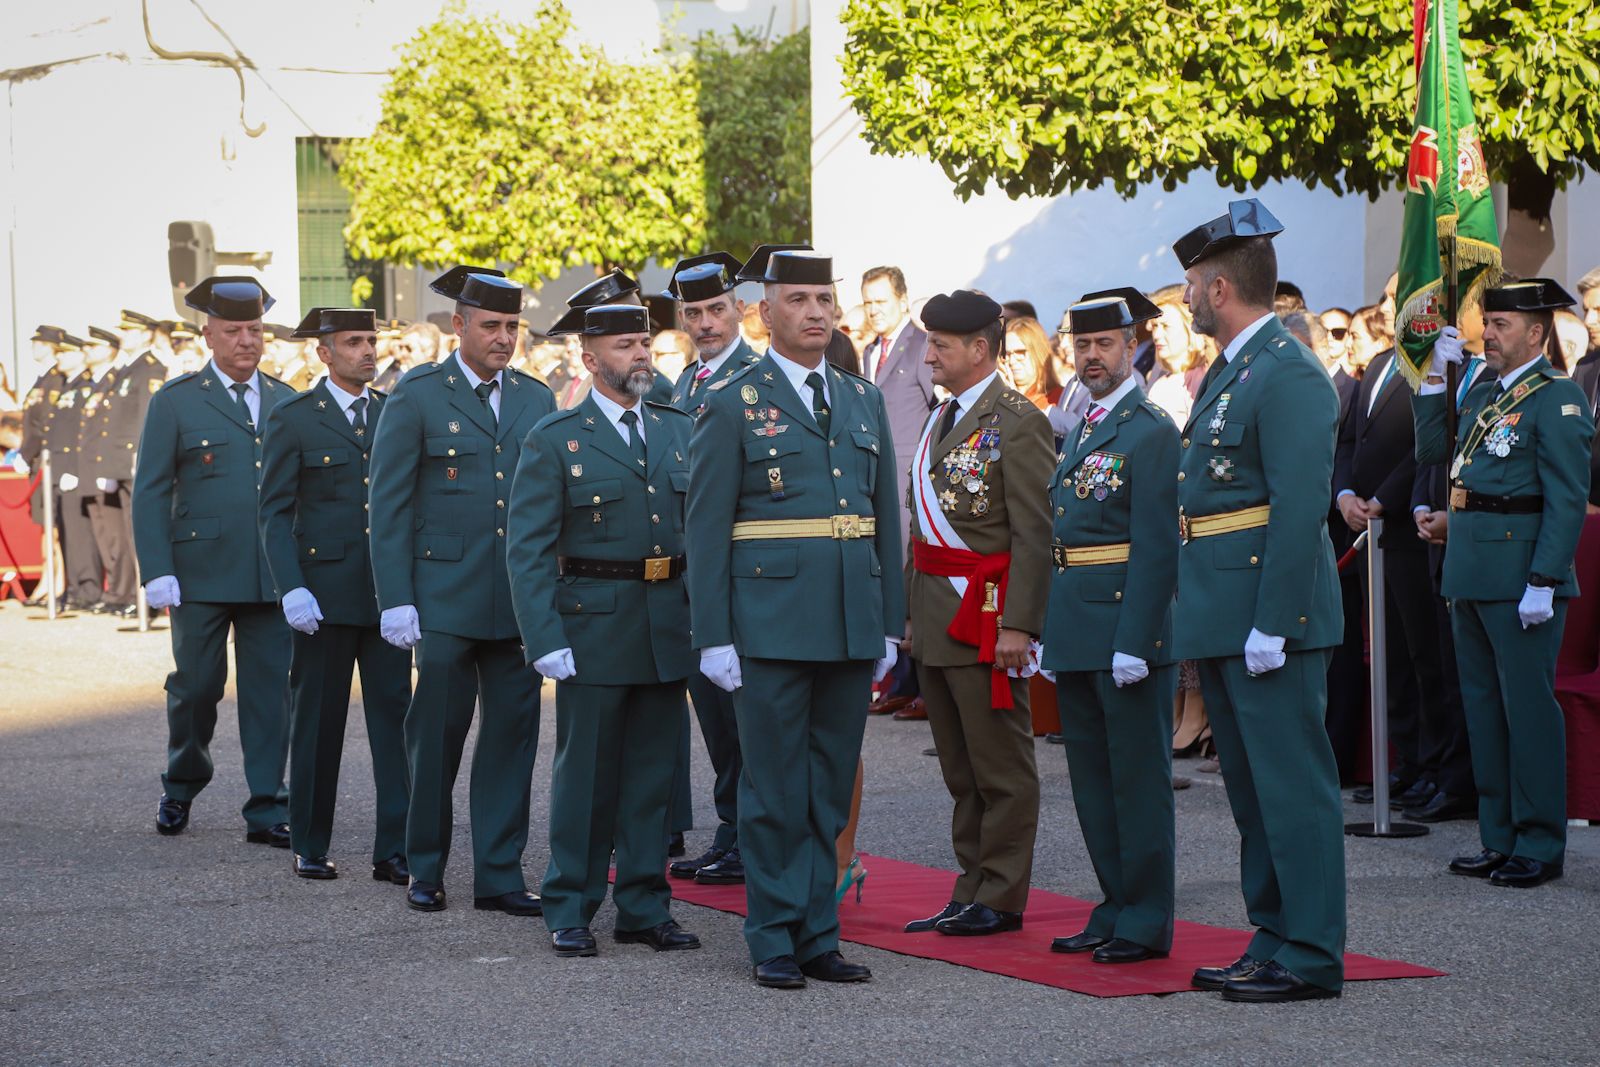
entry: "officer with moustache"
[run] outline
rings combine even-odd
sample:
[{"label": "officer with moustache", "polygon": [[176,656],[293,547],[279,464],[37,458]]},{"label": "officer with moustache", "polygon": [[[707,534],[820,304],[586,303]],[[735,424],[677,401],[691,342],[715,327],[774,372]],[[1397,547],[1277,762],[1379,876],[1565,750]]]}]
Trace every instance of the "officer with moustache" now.
[{"label": "officer with moustache", "polygon": [[[549,336],[563,336],[583,333],[586,311],[591,307],[618,304],[645,306],[640,285],[633,277],[618,269],[613,269],[605,275],[581,288],[566,301],[568,309],[551,328]],[[670,404],[674,385],[664,374],[653,371],[652,389],[645,399],[653,403]],[[566,408],[576,406],[591,386],[592,378],[587,376],[579,383],[571,383],[559,406]],[[685,778],[683,789],[686,798],[687,786]]]},{"label": "officer with moustache", "polygon": [[368,547],[368,481],[373,437],[386,397],[368,386],[375,374],[375,312],[365,309],[312,308],[292,336],[317,339],[317,354],[328,373],[310,390],[276,406],[266,424],[259,523],[262,542],[286,620],[292,630],[289,810],[294,874],[307,879],[331,879],[338,875],[329,853],[352,676],[358,667],[376,791],[376,820],[371,861],[374,879],[404,885],[410,878],[404,855],[408,789],[403,723],[410,696],[411,656],[381,639]]},{"label": "officer with moustache", "polygon": [[262,427],[276,405],[295,394],[286,384],[257,370],[263,351],[261,318],[275,301],[251,278],[219,276],[207,279],[186,293],[185,304],[207,316],[202,334],[212,356],[200,370],[171,379],[151,400],[139,446],[133,493],[135,547],[150,609],[170,609],[174,670],[168,677],[168,758],[156,823],[157,832],[171,836],[186,828],[194,799],[214,775],[209,748],[227,676],[226,646],[232,631],[237,675],[238,716],[249,797],[244,806],[248,842],[289,847],[284,776],[288,735],[289,631],[279,610],[256,526],[261,474]]},{"label": "officer with moustache", "polygon": [[540,676],[524,659],[514,613],[506,561],[506,516],[518,444],[555,405],[547,386],[509,366],[523,301],[522,287],[489,268],[455,267],[430,284],[433,291],[454,299],[453,331],[460,339],[459,349],[441,362],[413,368],[388,399],[373,442],[370,480],[371,550],[382,637],[402,649],[416,648],[417,676],[404,727],[411,786],[405,852],[411,875],[406,904],[415,910],[438,911],[446,907],[444,876],[452,832],[452,791],[476,704],[482,709],[470,786],[476,908],[526,916],[540,915],[539,899],[527,890],[521,862],[528,835],[531,779],[538,737]]}]

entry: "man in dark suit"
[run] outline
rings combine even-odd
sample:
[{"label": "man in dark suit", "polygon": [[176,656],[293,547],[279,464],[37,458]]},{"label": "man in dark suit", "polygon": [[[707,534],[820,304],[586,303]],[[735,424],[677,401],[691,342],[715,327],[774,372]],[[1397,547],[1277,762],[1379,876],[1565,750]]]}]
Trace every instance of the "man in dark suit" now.
[{"label": "man in dark suit", "polygon": [[[1577,283],[1576,287],[1585,326],[1588,333],[1588,350],[1571,368],[1570,377],[1583,391],[1588,401],[1591,415],[1600,407],[1600,266],[1584,274]],[[1600,506],[1600,434],[1591,447],[1591,478],[1588,504],[1592,507]]]},{"label": "man in dark suit", "polygon": [[[862,375],[882,392],[895,446],[896,457],[911,457],[929,414],[936,402],[930,367],[925,361],[927,334],[911,320],[907,286],[903,273],[898,267],[882,266],[865,271],[862,280],[862,301],[875,339],[868,343],[862,359]],[[909,482],[909,461],[895,464],[896,490],[901,509],[901,538],[906,537],[910,527],[906,502]]]}]

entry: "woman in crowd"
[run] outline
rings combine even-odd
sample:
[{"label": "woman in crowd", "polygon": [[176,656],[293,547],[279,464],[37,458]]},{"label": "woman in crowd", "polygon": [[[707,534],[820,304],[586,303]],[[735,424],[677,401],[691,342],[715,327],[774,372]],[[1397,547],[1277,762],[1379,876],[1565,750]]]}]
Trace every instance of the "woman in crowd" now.
[{"label": "woman in crowd", "polygon": [[1047,409],[1060,398],[1061,385],[1056,376],[1048,337],[1037,319],[1023,316],[1012,319],[1006,326],[1002,366],[1015,388],[1042,410]]},{"label": "woman in crowd", "polygon": [[1394,346],[1395,339],[1379,305],[1368,305],[1357,310],[1352,318],[1347,337],[1347,351],[1345,365],[1349,373],[1356,377],[1360,377],[1366,366],[1378,355]]}]

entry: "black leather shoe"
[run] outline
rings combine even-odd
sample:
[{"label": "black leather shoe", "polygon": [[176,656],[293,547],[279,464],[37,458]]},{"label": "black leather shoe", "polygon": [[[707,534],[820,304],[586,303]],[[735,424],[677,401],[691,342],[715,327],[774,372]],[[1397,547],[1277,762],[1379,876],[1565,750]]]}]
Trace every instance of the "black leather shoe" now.
[{"label": "black leather shoe", "polygon": [[1207,990],[1221,990],[1228,981],[1249,976],[1262,966],[1262,962],[1245,953],[1233,963],[1223,967],[1204,967],[1196,969],[1190,982],[1194,987]]},{"label": "black leather shoe", "polygon": [[176,835],[185,829],[189,820],[191,802],[177,801],[164,794],[159,800],[156,821],[156,828],[159,833],[166,836]]},{"label": "black leather shoe", "polygon": [[1066,937],[1054,938],[1051,943],[1050,951],[1058,953],[1079,953],[1095,949],[1107,943],[1107,939],[1086,931]]},{"label": "black leather shoe", "polygon": [[[1358,804],[1372,804],[1374,800],[1374,787],[1370,785],[1357,787],[1351,794],[1351,801]],[[1389,777],[1389,793],[1392,798],[1406,791],[1413,783],[1408,782],[1402,783],[1398,776],[1391,773]]]},{"label": "black leather shoe", "polygon": [[801,964],[800,969],[801,973],[808,978],[835,983],[848,983],[869,981],[872,975],[868,966],[846,962],[838,950],[830,950]]},{"label": "black leather shoe", "polygon": [[967,905],[961,902],[951,901],[937,914],[907,923],[903,931],[907,933],[916,933],[933,931],[938,923],[944,920],[958,915]]},{"label": "black leather shoe", "polygon": [[408,885],[410,878],[410,872],[404,856],[397,855],[373,865],[372,873],[373,880],[384,881],[399,885]]},{"label": "black leather shoe", "polygon": [[1340,991],[1326,989],[1304,981],[1276,962],[1270,961],[1263,964],[1248,975],[1229,980],[1222,986],[1222,998],[1229,1001],[1255,1003],[1271,1003],[1336,998],[1340,996]]},{"label": "black leather shoe", "polygon": [[115,617],[126,620],[136,618],[138,614],[138,609],[136,604],[126,604],[118,607],[112,610],[111,614]]},{"label": "black leather shoe", "polygon": [[335,864],[325,857],[319,858],[307,858],[297,854],[294,858],[293,867],[294,873],[301,878],[319,880],[331,880],[338,876]]},{"label": "black leather shoe", "polygon": [[246,842],[251,843],[264,844],[277,848],[290,848],[290,833],[287,823],[280,823],[263,829],[248,830],[245,836]]},{"label": "black leather shoe", "polygon": [[407,890],[406,903],[409,908],[420,911],[431,912],[444,910],[446,906],[446,897],[444,888],[440,885],[419,881],[412,881]]},{"label": "black leather shoe", "polygon": [[1022,913],[1003,912],[992,909],[980,903],[973,902],[956,915],[939,921],[934,928],[942,934],[958,936],[983,936],[1022,929]]},{"label": "black leather shoe", "polygon": [[1405,809],[1402,814],[1408,820],[1424,823],[1434,823],[1464,819],[1476,819],[1478,807],[1476,798],[1453,796],[1440,790],[1435,792],[1427,803],[1417,807]]},{"label": "black leather shoe", "polygon": [[619,929],[614,932],[614,939],[619,943],[640,943],[649,945],[656,952],[697,949],[702,946],[696,935],[683,930],[674,920],[670,919],[653,927],[637,931],[624,931]]},{"label": "black leather shoe", "polygon": [[1167,953],[1154,950],[1122,938],[1114,938],[1094,950],[1092,957],[1093,963],[1106,964],[1119,964],[1140,962],[1146,960],[1166,957]]},{"label": "black leather shoe", "polygon": [[668,872],[671,877],[682,879],[692,879],[701,868],[713,864],[724,856],[727,850],[713,846],[697,857],[677,860],[669,864]]},{"label": "black leather shoe", "polygon": [[1451,873],[1469,877],[1486,878],[1508,861],[1509,857],[1494,850],[1485,849],[1475,856],[1460,856],[1450,861],[1448,868]]},{"label": "black leather shoe", "polygon": [[526,890],[522,890],[486,897],[475,897],[474,906],[476,910],[500,911],[511,915],[536,917],[542,915],[542,902],[538,896]]},{"label": "black leather shoe", "polygon": [[597,946],[591,931],[585,927],[557,929],[551,932],[551,944],[558,957],[588,957],[597,955]]},{"label": "black leather shoe", "polygon": [[1390,801],[1390,809],[1403,811],[1408,809],[1421,807],[1427,803],[1437,794],[1438,790],[1433,783],[1420,778],[1405,791],[1397,796],[1391,794]]},{"label": "black leather shoe", "polygon": [[677,832],[669,835],[668,854],[669,858],[683,857],[686,852],[683,832]]},{"label": "black leather shoe", "polygon": [[1488,877],[1491,885],[1518,888],[1531,888],[1562,877],[1563,863],[1538,861],[1518,856],[1512,856]]},{"label": "black leather shoe", "polygon": [[694,875],[694,879],[698,884],[717,885],[744,884],[745,880],[745,869],[739,849],[737,847],[730,850],[716,861],[699,869]]},{"label": "black leather shoe", "polygon": [[758,985],[769,988],[790,989],[804,988],[806,984],[805,977],[793,955],[783,955],[756,964],[754,968],[754,979]]},{"label": "black leather shoe", "polygon": [[1047,732],[1044,736],[1044,740],[1049,744],[1064,745],[1064,738],[1063,734],[1058,732],[1052,733]]}]

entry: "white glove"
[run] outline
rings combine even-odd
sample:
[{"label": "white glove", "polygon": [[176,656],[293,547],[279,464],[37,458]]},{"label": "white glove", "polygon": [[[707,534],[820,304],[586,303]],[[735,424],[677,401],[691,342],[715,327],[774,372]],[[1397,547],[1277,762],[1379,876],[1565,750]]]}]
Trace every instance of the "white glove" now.
[{"label": "white glove", "polygon": [[899,639],[885,636],[885,656],[875,662],[873,676],[873,685],[879,684],[895,665],[898,658],[898,647]]},{"label": "white glove", "polygon": [[384,640],[396,647],[404,649],[411,649],[420,640],[420,629],[417,609],[412,605],[404,605],[384,610],[380,618],[380,633]]},{"label": "white glove", "polygon": [[31,467],[19,454],[12,462],[13,469],[24,476],[31,474]]},{"label": "white glove", "polygon": [[1518,606],[1518,612],[1523,629],[1541,624],[1553,618],[1553,588],[1528,585]]},{"label": "white glove", "polygon": [[97,488],[103,493],[112,494],[118,492],[118,483],[115,479],[99,478],[96,481]]},{"label": "white glove", "polygon": [[738,655],[733,645],[721,645],[707,648],[701,650],[700,672],[719,688],[730,693],[742,686],[742,673]]},{"label": "white glove", "polygon": [[1447,364],[1461,365],[1464,356],[1463,343],[1455,326],[1447,325],[1441,329],[1439,337],[1435,341],[1428,375],[1445,376]]},{"label": "white glove", "polygon": [[1253,676],[1269,672],[1283,666],[1287,660],[1283,651],[1285,638],[1266,635],[1253,628],[1247,638],[1244,650],[1247,671]]},{"label": "white glove", "polygon": [[147,603],[150,610],[157,611],[181,605],[179,583],[174,575],[166,575],[149,580],[145,585]]},{"label": "white glove", "polygon": [[553,651],[535,660],[534,668],[541,676],[557,681],[569,679],[576,674],[572,650],[568,647]]},{"label": "white glove", "polygon": [[1044,678],[1053,685],[1056,684],[1056,675],[1055,671],[1041,668],[1038,673]]},{"label": "white glove", "polygon": [[316,633],[318,629],[318,621],[324,617],[315,597],[306,587],[298,587],[286,593],[282,600],[282,609],[289,626],[302,633],[309,635]]},{"label": "white glove", "polygon": [[58,481],[58,485],[61,492],[71,492],[77,488],[79,481],[75,474],[65,473],[60,476]]},{"label": "white glove", "polygon": [[1141,681],[1150,675],[1147,662],[1143,659],[1115,651],[1112,658],[1112,673],[1115,686],[1120,687]]}]

